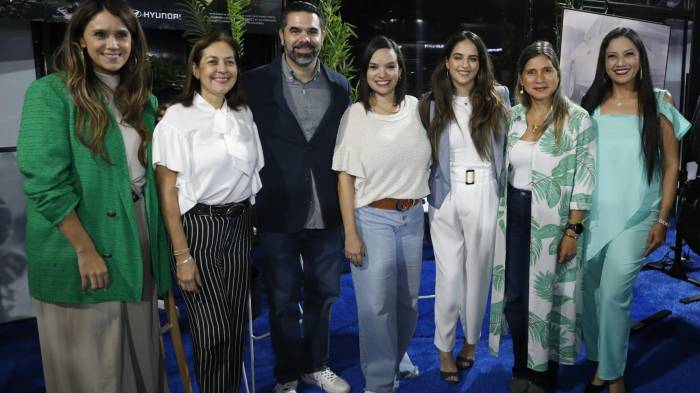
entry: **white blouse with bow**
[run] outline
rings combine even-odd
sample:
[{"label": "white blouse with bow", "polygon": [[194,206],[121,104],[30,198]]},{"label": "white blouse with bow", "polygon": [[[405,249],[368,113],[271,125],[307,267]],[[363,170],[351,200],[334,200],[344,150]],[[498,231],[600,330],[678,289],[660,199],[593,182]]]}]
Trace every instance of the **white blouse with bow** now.
[{"label": "white blouse with bow", "polygon": [[185,213],[198,203],[217,205],[248,200],[253,204],[255,195],[260,189],[262,185],[259,175],[264,163],[260,141],[252,113],[247,106],[239,110],[231,110],[225,102],[221,109],[216,109],[196,93],[192,105],[187,107],[179,103],[170,107],[155,128],[153,138],[153,166],[162,165],[177,173],[176,186],[178,190],[178,200],[181,214]]}]

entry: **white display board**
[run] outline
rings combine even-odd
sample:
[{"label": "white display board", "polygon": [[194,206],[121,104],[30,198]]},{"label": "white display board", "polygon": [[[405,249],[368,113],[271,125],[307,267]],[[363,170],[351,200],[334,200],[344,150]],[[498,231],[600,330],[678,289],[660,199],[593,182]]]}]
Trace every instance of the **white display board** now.
[{"label": "white display board", "polygon": [[28,291],[25,246],[26,218],[26,200],[22,188],[23,179],[17,168],[16,161],[16,152],[0,152],[0,293],[0,323],[12,320],[26,318],[34,316]]},{"label": "white display board", "polygon": [[0,85],[2,93],[0,97],[0,147],[15,147],[19,126],[24,95],[28,86],[36,77],[32,45],[30,22],[26,21],[12,21],[4,19],[0,19],[0,71]]},{"label": "white display board", "polygon": [[560,61],[562,76],[562,87],[565,95],[578,104],[592,83],[595,73],[600,45],[605,35],[614,28],[621,27],[627,27],[636,31],[643,41],[648,54],[653,82],[655,87],[661,88],[665,87],[665,77],[669,47],[670,27],[662,24],[569,9],[565,9],[563,14]]}]

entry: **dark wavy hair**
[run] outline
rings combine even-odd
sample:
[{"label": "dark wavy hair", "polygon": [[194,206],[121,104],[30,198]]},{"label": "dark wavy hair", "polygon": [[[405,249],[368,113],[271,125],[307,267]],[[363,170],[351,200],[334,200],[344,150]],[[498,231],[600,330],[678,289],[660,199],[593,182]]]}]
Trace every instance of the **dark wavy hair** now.
[{"label": "dark wavy hair", "polygon": [[121,113],[123,121],[135,129],[141,139],[138,156],[141,163],[146,166],[146,148],[152,137],[142,120],[142,112],[149,103],[150,97],[151,76],[149,63],[147,57],[148,48],[144,33],[131,8],[123,0],[88,0],[80,3],[71,18],[62,41],[53,59],[53,68],[63,74],[67,89],[73,99],[77,110],[76,133],[78,140],[106,162],[110,161],[104,145],[104,141],[110,120],[107,110],[102,100],[103,86],[95,73],[91,59],[86,49],[81,48],[80,41],[84,34],[86,27],[94,17],[102,11],[106,11],[120,19],[129,31],[131,38],[131,51],[126,63],[119,71],[120,81],[113,94],[114,104]]},{"label": "dark wavy hair", "polygon": [[637,96],[639,115],[644,119],[641,131],[641,146],[644,157],[647,180],[651,184],[659,160],[660,136],[660,126],[656,101],[648,57],[644,44],[639,36],[634,30],[624,27],[620,27],[612,30],[603,38],[599,51],[595,75],[593,82],[581,101],[581,106],[592,114],[598,106],[609,97],[612,92],[612,82],[607,74],[605,66],[605,54],[610,43],[614,38],[627,37],[635,46],[639,54],[640,67],[638,75],[635,79],[635,88],[637,92]]},{"label": "dark wavy hair", "polygon": [[[214,43],[223,42],[227,44],[232,48],[234,54],[234,58],[237,68],[240,65],[239,46],[237,42],[229,35],[221,31],[214,31],[200,38],[193,46],[189,55],[187,65],[187,76],[183,90],[173,101],[173,103],[180,103],[187,107],[191,106],[195,93],[201,93],[201,81],[194,77],[193,69],[195,64],[199,66],[204,50]],[[246,106],[246,98],[238,80],[225,96],[227,105],[232,109],[237,110],[242,106]],[[240,67],[239,69],[238,78],[240,78]]]},{"label": "dark wavy hair", "polygon": [[[422,122],[428,133],[434,158],[437,157],[437,149],[439,138],[445,127],[451,121],[456,121],[452,104],[455,88],[448,73],[446,63],[451,56],[455,46],[463,41],[468,40],[474,44],[478,54],[479,68],[469,97],[473,109],[469,121],[470,133],[478,154],[482,159],[492,160],[490,145],[491,138],[499,138],[506,120],[507,113],[505,106],[495,88],[497,84],[494,75],[492,62],[485,45],[479,36],[470,31],[462,30],[448,38],[444,46],[441,60],[433,71],[431,79],[431,93],[424,95],[420,102],[419,109]],[[435,103],[434,115],[431,120],[430,112],[431,100]]]},{"label": "dark wavy hair", "polygon": [[397,59],[397,63],[401,72],[395,90],[395,95],[394,104],[398,105],[402,103],[406,95],[407,87],[405,62],[404,57],[397,43],[391,39],[382,35],[377,35],[367,45],[362,55],[361,59],[359,91],[360,100],[368,112],[371,108],[370,101],[373,92],[368,83],[367,74],[369,63],[374,53],[380,49],[389,49],[395,52]]}]

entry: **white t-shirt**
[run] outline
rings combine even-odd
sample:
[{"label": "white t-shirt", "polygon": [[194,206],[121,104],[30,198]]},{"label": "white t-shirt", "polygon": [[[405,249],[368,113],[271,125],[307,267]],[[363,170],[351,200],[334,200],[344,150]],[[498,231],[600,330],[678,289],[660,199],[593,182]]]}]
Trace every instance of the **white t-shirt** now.
[{"label": "white t-shirt", "polygon": [[431,149],[427,134],[421,123],[417,108],[418,102],[415,97],[407,95],[401,105],[398,113],[390,115],[380,115],[370,111],[366,111],[362,103],[355,103],[346,110],[341,120],[334,152],[332,167],[335,171],[347,173],[355,177],[355,208],[363,207],[374,201],[385,198],[408,199],[418,199],[429,195],[428,179],[431,155]]},{"label": "white t-shirt", "polygon": [[177,173],[178,200],[181,214],[185,213],[198,203],[210,205],[219,205],[249,199],[253,204],[255,194],[259,191],[262,185],[259,174],[264,164],[262,150],[256,125],[253,120],[252,112],[246,107],[237,111],[230,109],[225,102],[221,109],[216,109],[196,93],[192,105],[188,107],[178,104],[171,106],[155,129],[153,139],[153,166],[162,165]]},{"label": "white t-shirt", "polygon": [[471,103],[468,96],[453,96],[452,107],[455,115],[456,121],[451,121],[448,127],[450,151],[450,165],[466,166],[484,168],[490,167],[490,162],[482,159],[479,155],[474,144],[471,134],[470,121],[472,110]]}]

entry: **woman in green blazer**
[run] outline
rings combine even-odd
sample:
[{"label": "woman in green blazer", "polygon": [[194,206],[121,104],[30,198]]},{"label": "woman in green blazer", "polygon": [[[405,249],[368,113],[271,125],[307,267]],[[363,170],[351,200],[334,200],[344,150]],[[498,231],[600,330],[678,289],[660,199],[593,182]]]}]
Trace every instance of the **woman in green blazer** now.
[{"label": "woman in green blazer", "polygon": [[27,254],[30,291],[37,317],[47,392],[58,392],[68,388],[71,392],[154,392],[167,390],[158,343],[159,327],[155,294],[166,292],[170,286],[166,237],[159,211],[154,174],[150,164],[150,144],[157,102],[148,90],[150,73],[147,65],[145,37],[131,9],[121,0],[83,1],[73,15],[55,59],[57,72],[33,82],[26,93],[18,142],[18,165],[25,178],[24,189],[27,196]]}]

